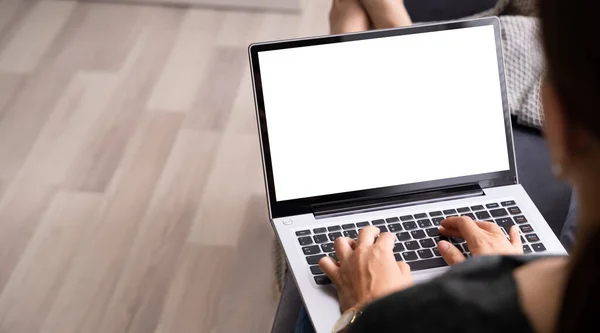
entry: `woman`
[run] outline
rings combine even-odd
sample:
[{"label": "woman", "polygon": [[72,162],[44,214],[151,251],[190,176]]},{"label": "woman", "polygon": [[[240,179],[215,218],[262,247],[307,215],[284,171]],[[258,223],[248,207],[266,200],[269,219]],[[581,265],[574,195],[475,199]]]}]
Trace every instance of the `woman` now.
[{"label": "woman", "polygon": [[[579,216],[576,247],[571,257],[551,257],[535,259],[513,256],[483,256],[488,255],[519,255],[522,249],[506,239],[497,226],[463,217],[450,218],[442,222],[441,235],[465,238],[475,258],[452,268],[446,275],[415,287],[408,264],[396,262],[392,253],[393,235],[371,227],[362,230],[356,242],[347,238],[338,238],[335,243],[339,265],[327,256],[319,262],[320,267],[335,282],[342,311],[356,315],[352,323],[343,328],[343,332],[478,332],[596,332],[595,315],[600,314],[600,267],[597,256],[600,251],[600,209],[596,206],[600,193],[600,46],[597,42],[595,16],[600,7],[597,1],[540,0],[540,17],[542,25],[542,37],[547,59],[547,77],[542,90],[546,134],[557,176],[569,181],[577,193]],[[410,18],[400,0],[335,0],[330,17],[332,34],[366,30],[371,26],[383,28],[411,25]],[[438,248],[448,263],[453,265],[465,260],[451,243],[440,241]],[[519,235],[513,228],[511,235]]]}]

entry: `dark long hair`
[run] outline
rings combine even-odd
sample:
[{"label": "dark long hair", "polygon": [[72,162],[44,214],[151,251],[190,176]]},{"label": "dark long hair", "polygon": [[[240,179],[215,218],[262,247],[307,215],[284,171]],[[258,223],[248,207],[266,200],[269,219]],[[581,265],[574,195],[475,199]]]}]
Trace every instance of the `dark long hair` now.
[{"label": "dark long hair", "polygon": [[[542,39],[546,54],[548,77],[556,92],[568,122],[583,127],[600,141],[600,35],[600,23],[597,18],[600,13],[600,0],[539,0],[539,11],[542,27]],[[573,257],[568,280],[564,293],[562,306],[555,331],[559,333],[576,332],[599,332],[598,319],[600,319],[600,223],[592,234],[585,235],[585,239],[578,239],[579,245]]]}]

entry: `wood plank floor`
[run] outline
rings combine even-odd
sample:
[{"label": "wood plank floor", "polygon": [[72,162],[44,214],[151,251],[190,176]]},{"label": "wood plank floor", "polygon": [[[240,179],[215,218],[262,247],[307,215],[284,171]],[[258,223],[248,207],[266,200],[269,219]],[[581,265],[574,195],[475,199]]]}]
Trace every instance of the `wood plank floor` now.
[{"label": "wood plank floor", "polygon": [[54,0],[0,0],[0,333],[141,332],[269,332],[278,299],[273,287],[271,244],[272,232],[266,214],[264,191],[246,47],[250,42],[327,33],[328,0],[305,0],[303,13],[250,12]]}]

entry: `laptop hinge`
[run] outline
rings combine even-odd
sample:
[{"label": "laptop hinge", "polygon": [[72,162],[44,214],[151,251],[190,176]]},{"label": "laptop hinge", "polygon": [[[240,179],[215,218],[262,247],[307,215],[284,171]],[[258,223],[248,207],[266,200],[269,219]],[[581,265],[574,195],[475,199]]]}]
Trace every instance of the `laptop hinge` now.
[{"label": "laptop hinge", "polygon": [[359,200],[354,199],[327,203],[314,204],[312,207],[315,218],[319,219],[346,215],[363,213],[380,210],[425,204],[485,195],[484,192],[478,184],[472,184],[468,185],[439,189],[391,196],[377,197]]}]

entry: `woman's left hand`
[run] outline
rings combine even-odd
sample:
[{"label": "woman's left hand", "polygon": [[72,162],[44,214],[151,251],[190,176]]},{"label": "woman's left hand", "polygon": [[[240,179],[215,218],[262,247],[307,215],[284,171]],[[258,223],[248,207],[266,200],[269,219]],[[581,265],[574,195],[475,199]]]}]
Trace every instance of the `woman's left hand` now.
[{"label": "woman's left hand", "polygon": [[396,238],[395,234],[386,232],[381,234],[378,228],[370,226],[360,230],[357,241],[343,237],[336,239],[334,245],[339,264],[327,256],[318,261],[320,268],[336,285],[342,312],[352,307],[361,308],[373,301],[390,294],[410,287],[414,284],[409,265],[404,262],[396,262],[393,252],[394,244]]}]

